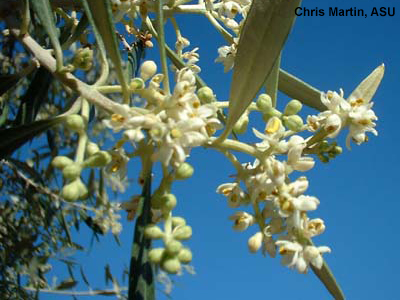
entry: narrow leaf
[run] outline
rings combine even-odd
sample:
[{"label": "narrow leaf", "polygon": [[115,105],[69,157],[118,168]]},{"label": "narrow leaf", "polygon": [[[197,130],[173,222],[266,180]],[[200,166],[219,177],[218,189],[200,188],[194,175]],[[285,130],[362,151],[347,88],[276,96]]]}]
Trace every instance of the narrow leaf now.
[{"label": "narrow leaf", "polygon": [[277,97],[278,88],[279,74],[281,56],[280,54],[276,60],[271,72],[267,78],[265,84],[266,91],[271,98],[272,100],[273,107],[276,107]]},{"label": "narrow leaf", "polygon": [[10,89],[14,87],[18,82],[20,80],[20,76],[17,74],[14,74],[10,75],[0,75],[0,96],[2,95]]},{"label": "narrow leaf", "polygon": [[86,285],[90,287],[89,281],[88,280],[83,270],[82,266],[80,266],[80,273],[82,278]]},{"label": "narrow leaf", "polygon": [[58,39],[58,35],[56,25],[54,19],[53,14],[49,0],[31,0],[32,7],[36,14],[39,18],[50,39],[51,42],[54,49],[57,62],[57,71],[61,70],[63,63],[62,51],[60,43]]},{"label": "narrow leaf", "polygon": [[249,105],[270,73],[283,47],[295,19],[294,9],[300,5],[301,0],[283,1],[285,0],[253,0],[251,7],[243,28],[239,42],[235,62],[233,77],[230,92],[229,112],[226,127],[224,132],[220,138],[222,140],[227,137],[236,122]]},{"label": "narrow leaf", "polygon": [[151,240],[144,237],[144,227],[151,222],[151,174],[146,179],[143,189],[140,204],[139,204],[142,208],[135,225],[134,237],[132,254],[130,263],[128,299],[131,300],[139,299],[146,300],[155,300],[155,292],[153,268],[148,258],[148,253],[151,246]]},{"label": "narrow leaf", "polygon": [[320,280],[331,294],[334,298],[336,300],[344,300],[345,298],[343,292],[338,284],[335,279],[335,278],[326,262],[324,262],[323,266],[319,269],[315,268],[311,263],[310,265],[312,269],[315,274]]},{"label": "narrow leaf", "polygon": [[352,93],[349,98],[357,99],[362,98],[367,102],[371,100],[375,93],[384,75],[384,72],[385,68],[383,63],[382,65],[378,66],[375,70],[362,81]]},{"label": "narrow leaf", "polygon": [[304,104],[320,111],[323,111],[327,109],[325,105],[322,104],[321,100],[321,91],[315,88],[296,77],[281,69],[279,73],[279,83],[278,87],[280,91],[284,93],[290,97],[298,100]]},{"label": "narrow leaf", "polygon": [[42,120],[32,123],[28,125],[17,126],[12,128],[0,129],[0,140],[2,141],[0,145],[0,158],[3,158],[13,153],[17,149],[36,136],[39,135],[51,127],[64,121],[65,117],[66,116],[62,116],[47,120]]},{"label": "narrow leaf", "polygon": [[111,5],[111,1],[86,0],[82,0],[82,4],[83,3],[90,22],[91,22],[93,27],[97,28],[104,43],[106,49],[115,67],[119,82],[121,84],[124,97],[124,102],[129,104],[129,96],[128,85],[125,79],[118,42],[115,31],[112,14]]}]

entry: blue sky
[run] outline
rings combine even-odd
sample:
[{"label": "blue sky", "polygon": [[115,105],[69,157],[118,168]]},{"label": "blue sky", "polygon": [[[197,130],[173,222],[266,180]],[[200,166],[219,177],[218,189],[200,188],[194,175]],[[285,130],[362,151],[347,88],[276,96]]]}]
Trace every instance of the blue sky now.
[{"label": "blue sky", "polygon": [[[322,91],[344,89],[345,97],[378,65],[385,62],[386,72],[381,85],[374,98],[374,110],[379,119],[377,123],[378,137],[370,136],[370,141],[360,146],[353,145],[352,150],[348,151],[343,144],[344,153],[328,164],[318,163],[314,169],[305,173],[311,183],[307,193],[321,199],[320,207],[310,216],[323,218],[328,229],[323,235],[315,239],[315,244],[331,246],[332,252],[325,257],[348,299],[398,299],[398,280],[400,276],[400,263],[396,255],[400,246],[398,226],[398,211],[400,207],[398,192],[399,120],[400,106],[396,90],[400,84],[400,56],[399,52],[400,6],[396,0],[358,0],[344,1],[334,0],[312,1],[303,1],[303,6],[328,10],[331,5],[341,8],[358,7],[368,12],[375,6],[396,7],[396,16],[390,17],[298,17],[282,56],[282,68],[299,77]],[[312,272],[302,275],[281,266],[279,260],[247,252],[247,240],[253,231],[243,233],[233,232],[228,216],[233,213],[222,196],[216,194],[215,189],[219,184],[230,181],[229,175],[235,172],[229,162],[220,154],[211,150],[195,149],[189,159],[195,168],[195,173],[192,179],[175,184],[175,192],[178,199],[176,214],[185,216],[194,233],[188,244],[194,253],[193,265],[197,273],[174,278],[176,283],[171,296],[175,299],[185,300],[210,299],[285,299],[331,299],[328,293]],[[178,18],[183,35],[189,37],[192,47],[200,47],[200,64],[203,78],[213,89],[219,99],[227,100],[231,73],[224,74],[222,65],[213,63],[217,48],[225,44],[223,40],[201,16],[193,18]],[[103,286],[103,264],[108,263],[119,278],[121,267],[129,264],[130,248],[134,223],[124,223],[124,230],[121,235],[122,247],[116,246],[111,237],[106,237],[103,243],[93,245],[92,251],[87,255],[79,256],[87,262],[85,269],[93,288]],[[126,196],[119,196],[117,200],[127,199],[131,195],[140,191],[136,185],[127,191]],[[283,108],[288,99],[282,96],[278,101],[278,107]],[[251,125],[260,129],[264,125],[257,119]],[[89,240],[91,236],[82,233],[82,240]],[[149,58],[158,54],[154,51],[147,54]],[[42,299],[56,299],[53,295]],[[165,299],[160,293],[158,299]]]}]

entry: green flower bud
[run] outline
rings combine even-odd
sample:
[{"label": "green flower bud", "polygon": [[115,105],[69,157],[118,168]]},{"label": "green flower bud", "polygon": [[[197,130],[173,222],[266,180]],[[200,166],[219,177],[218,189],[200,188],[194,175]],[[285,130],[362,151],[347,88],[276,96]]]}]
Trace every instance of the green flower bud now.
[{"label": "green flower bud", "polygon": [[247,131],[247,127],[249,122],[249,118],[247,114],[243,114],[236,123],[233,128],[233,131],[237,134],[243,134]]},{"label": "green flower bud", "polygon": [[135,78],[131,80],[130,85],[130,90],[134,91],[143,89],[145,86],[143,79],[139,78]]},{"label": "green flower bud", "polygon": [[334,155],[340,155],[343,151],[342,147],[338,146],[335,146],[332,151],[334,153],[336,154]]},{"label": "green flower bud", "polygon": [[171,240],[167,242],[165,246],[166,246],[165,249],[169,255],[174,256],[178,254],[182,248],[183,247],[182,243],[176,240]]},{"label": "green flower bud", "polygon": [[85,124],[83,119],[80,115],[74,114],[72,115],[67,116],[65,123],[68,129],[73,130],[71,131],[81,132],[85,130]]},{"label": "green flower bud", "polygon": [[86,152],[88,156],[92,156],[93,155],[100,150],[97,144],[92,142],[88,142],[86,148]]},{"label": "green flower bud", "polygon": [[93,51],[88,47],[84,47],[86,48],[81,48],[76,51],[73,61],[73,66],[78,69],[82,69],[86,71],[90,70],[93,64]]},{"label": "green flower bud", "polygon": [[187,248],[182,248],[179,253],[177,257],[178,257],[179,261],[184,264],[190,263],[192,260],[192,252]]},{"label": "green flower bud", "polygon": [[56,156],[52,161],[52,166],[56,168],[62,169],[69,165],[74,163],[75,162],[71,159],[65,156]]},{"label": "green flower bud", "polygon": [[151,239],[159,239],[164,237],[164,232],[158,226],[154,225],[149,225],[145,227],[144,233],[145,237]]},{"label": "green flower bud", "polygon": [[185,162],[184,161],[176,170],[175,175],[175,179],[180,180],[184,180],[189,178],[193,175],[194,171],[194,169],[189,163]]},{"label": "green flower bud", "polygon": [[300,101],[293,99],[295,100],[291,100],[286,106],[284,112],[284,114],[288,116],[297,114],[302,108],[302,104]]},{"label": "green flower bud", "polygon": [[329,161],[329,157],[326,156],[322,154],[319,154],[318,157],[322,163],[328,163]]},{"label": "green flower bud", "polygon": [[201,87],[197,92],[197,95],[201,102],[202,103],[210,103],[215,101],[215,97],[212,89],[206,86],[205,87]]},{"label": "green flower bud", "polygon": [[71,181],[76,179],[80,176],[82,169],[79,163],[72,163],[64,168],[63,171],[63,177],[68,180],[72,180]]},{"label": "green flower bud", "polygon": [[186,220],[184,218],[180,217],[172,217],[172,223],[173,227],[182,226],[186,225]]},{"label": "green flower bud", "polygon": [[88,198],[89,197],[89,193],[88,189],[84,183],[79,179],[77,179],[78,181],[77,187],[79,191],[79,198],[84,199]]},{"label": "green flower bud", "polygon": [[260,94],[256,102],[256,105],[259,110],[264,113],[265,113],[271,109],[272,107],[272,101],[270,96],[266,94]]},{"label": "green flower bud", "polygon": [[80,184],[79,185],[80,180],[78,179],[74,181],[73,181],[70,183],[65,185],[62,190],[61,195],[66,201],[72,202],[77,200],[80,196],[81,195]]},{"label": "green flower bud", "polygon": [[328,151],[329,147],[330,148],[329,142],[326,140],[324,140],[320,143],[319,148],[321,152],[325,152]]},{"label": "green flower bud", "polygon": [[179,272],[181,269],[181,264],[178,258],[174,257],[172,258],[167,258],[163,260],[161,264],[161,268],[165,271],[171,274],[175,274]]},{"label": "green flower bud", "polygon": [[293,131],[296,132],[300,131],[303,127],[303,121],[301,117],[297,115],[291,115],[287,117],[284,117],[283,120],[284,126]]},{"label": "green flower bud", "polygon": [[177,201],[176,197],[172,194],[166,194],[161,197],[162,199],[163,206],[162,208],[168,211],[170,211],[175,208],[176,204],[177,206]]},{"label": "green flower bud", "polygon": [[184,225],[186,226],[177,227],[173,232],[173,237],[178,240],[185,240],[190,239],[190,238],[192,235],[192,230],[191,226],[190,226]]},{"label": "green flower bud", "polygon": [[110,154],[106,151],[99,151],[95,153],[83,162],[83,165],[86,167],[103,167],[109,164],[112,160],[112,158]]},{"label": "green flower bud", "polygon": [[155,248],[150,250],[148,255],[149,259],[152,263],[159,264],[161,261],[164,255],[165,250],[162,248]]}]

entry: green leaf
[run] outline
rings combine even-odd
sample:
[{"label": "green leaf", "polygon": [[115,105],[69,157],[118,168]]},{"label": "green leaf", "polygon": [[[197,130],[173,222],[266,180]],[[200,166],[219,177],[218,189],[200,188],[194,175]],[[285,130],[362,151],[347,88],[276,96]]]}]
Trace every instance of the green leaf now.
[{"label": "green leaf", "polygon": [[233,77],[230,92],[229,111],[226,128],[219,140],[223,140],[228,136],[234,125],[252,101],[270,73],[281,51],[294,22],[295,16],[294,9],[300,5],[301,0],[294,0],[290,1],[280,0],[253,0],[252,4],[244,25],[239,42],[235,62]]},{"label": "green leaf", "polygon": [[51,83],[53,79],[52,74],[48,70],[41,66],[36,72],[33,77],[29,86],[22,98],[14,124],[18,126],[19,125],[28,124],[34,121],[39,110],[42,105],[46,102],[49,88]]},{"label": "green leaf", "polygon": [[0,129],[0,140],[2,141],[0,144],[0,158],[4,158],[9,155],[10,155],[17,149],[36,136],[39,135],[51,127],[64,121],[66,116],[60,116],[62,117],[57,117],[47,120],[42,120],[32,123],[28,125],[17,126],[12,128]]},{"label": "green leaf", "polygon": [[19,74],[14,74],[10,75],[0,75],[0,96],[2,95],[17,84],[20,79],[20,78]]},{"label": "green leaf", "polygon": [[34,11],[39,18],[50,39],[51,42],[54,49],[57,62],[57,70],[60,71],[63,65],[62,49],[60,43],[58,39],[58,34],[53,14],[49,0],[31,0],[32,7]]},{"label": "green leaf", "polygon": [[154,273],[152,265],[148,259],[148,255],[151,245],[151,240],[144,237],[144,230],[145,226],[151,223],[151,174],[146,179],[145,183],[143,187],[141,200],[139,203],[139,209],[141,212],[137,219],[135,226],[133,246],[132,254],[130,263],[128,299],[131,300],[139,299],[146,300],[154,300],[155,296]]},{"label": "green leaf", "polygon": [[86,14],[84,12],[74,32],[68,38],[63,44],[62,42],[62,48],[64,49],[68,49],[71,45],[73,43],[77,40],[86,29],[87,28],[89,24],[89,20]]},{"label": "green leaf", "polygon": [[315,274],[320,280],[331,294],[334,298],[336,300],[344,300],[345,298],[343,292],[337,282],[329,267],[325,261],[323,265],[320,269],[315,268],[311,263],[310,265],[312,269]]},{"label": "green leaf", "polygon": [[315,88],[296,77],[281,69],[279,75],[279,83],[278,87],[280,91],[284,93],[290,97],[298,100],[304,104],[320,111],[323,111],[327,109],[325,105],[321,101],[321,91]]},{"label": "green leaf", "polygon": [[276,60],[271,72],[267,78],[265,84],[266,91],[271,98],[273,107],[276,107],[277,97],[278,88],[279,74],[280,66],[281,56],[280,54]]},{"label": "green leaf", "polygon": [[[103,40],[106,50],[112,61],[116,70],[117,76],[122,88],[125,103],[129,103],[129,90],[128,85],[125,79],[119,47],[119,44],[116,35],[114,26],[110,1],[86,0],[82,0],[82,4],[83,3],[90,22],[91,22],[92,26],[97,29],[100,34],[99,38]],[[98,38],[96,35],[96,39]]]},{"label": "green leaf", "polygon": [[383,63],[382,65],[378,66],[374,71],[365,78],[350,95],[349,98],[357,99],[361,98],[365,100],[363,101],[369,102],[373,97],[376,91],[379,86],[382,79],[384,75],[384,72],[385,68]]},{"label": "green leaf", "polygon": [[82,278],[86,285],[90,287],[89,281],[88,280],[83,270],[82,266],[80,266],[80,273]]}]

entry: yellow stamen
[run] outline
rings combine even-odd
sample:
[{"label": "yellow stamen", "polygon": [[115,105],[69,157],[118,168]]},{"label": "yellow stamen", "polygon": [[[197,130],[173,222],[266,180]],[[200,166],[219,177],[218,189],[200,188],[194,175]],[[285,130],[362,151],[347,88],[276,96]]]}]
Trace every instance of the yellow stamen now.
[{"label": "yellow stamen", "polygon": [[118,114],[112,114],[111,119],[114,122],[122,123],[126,120],[125,119],[122,115]]},{"label": "yellow stamen", "polygon": [[272,118],[268,123],[266,129],[265,128],[265,133],[270,134],[277,132],[281,126],[281,120],[277,118]]},{"label": "yellow stamen", "polygon": [[174,138],[180,138],[182,135],[181,131],[179,129],[175,128],[171,130],[171,136]]}]

